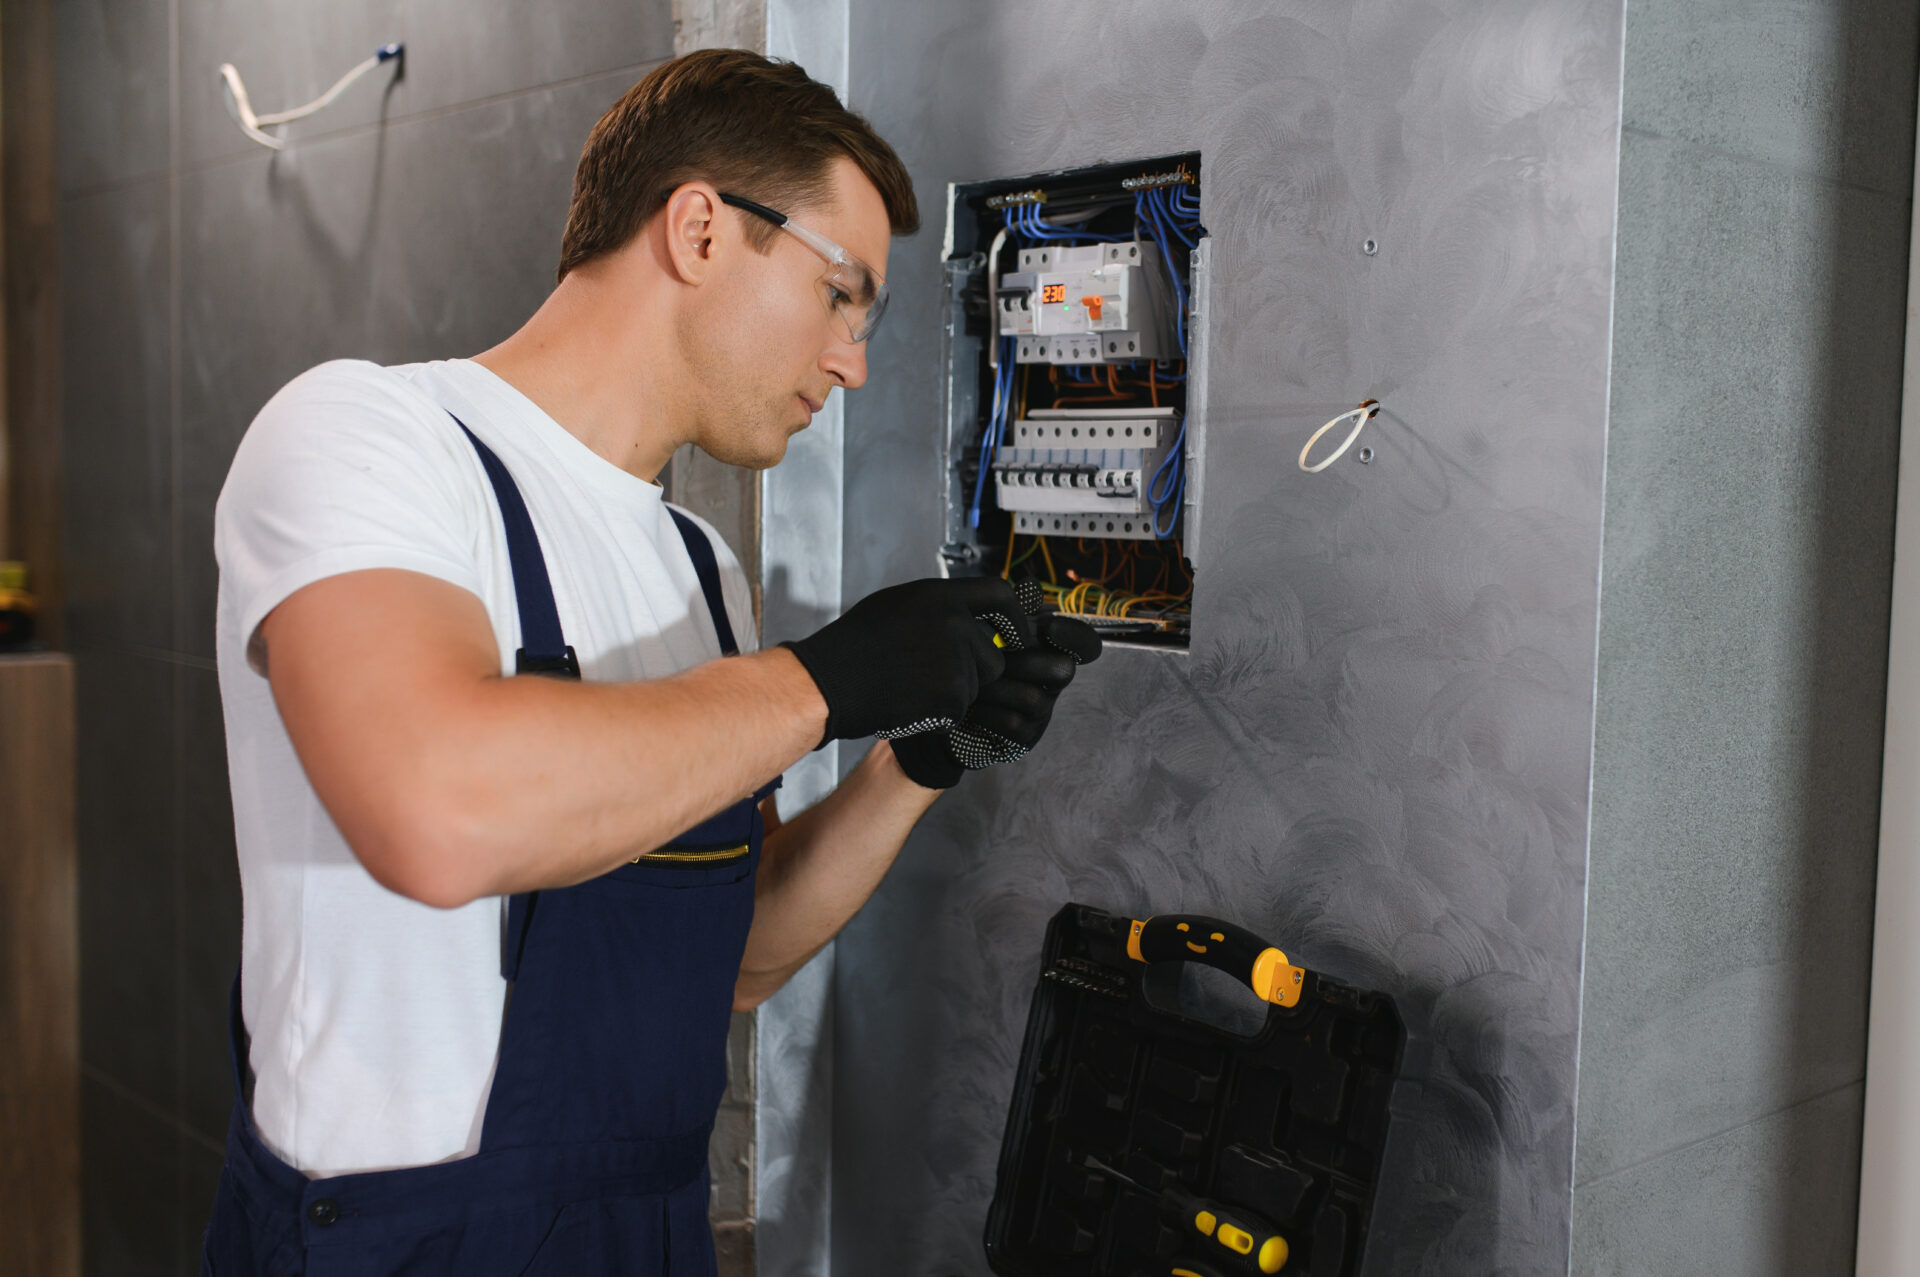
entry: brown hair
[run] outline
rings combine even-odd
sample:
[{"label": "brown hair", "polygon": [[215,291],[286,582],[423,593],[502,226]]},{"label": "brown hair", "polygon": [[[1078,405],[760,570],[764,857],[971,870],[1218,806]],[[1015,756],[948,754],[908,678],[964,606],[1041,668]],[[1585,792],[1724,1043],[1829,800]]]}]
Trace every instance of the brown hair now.
[{"label": "brown hair", "polygon": [[[880,192],[894,235],[908,235],[919,229],[919,214],[910,176],[896,153],[863,118],[844,107],[831,88],[810,79],[799,65],[735,48],[692,52],[658,66],[628,91],[594,126],[579,160],[558,271],[562,280],[573,268],[626,246],[677,187],[694,179],[783,211],[827,198],[831,163],[842,156],[853,161]],[[766,252],[778,229],[761,218],[746,218],[744,235],[757,251]]]}]

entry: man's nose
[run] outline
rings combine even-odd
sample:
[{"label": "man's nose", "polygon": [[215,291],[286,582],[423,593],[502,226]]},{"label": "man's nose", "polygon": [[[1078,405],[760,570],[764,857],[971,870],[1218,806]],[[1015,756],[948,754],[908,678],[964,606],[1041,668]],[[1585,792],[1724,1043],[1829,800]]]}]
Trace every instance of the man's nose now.
[{"label": "man's nose", "polygon": [[859,389],[867,379],[866,344],[841,340],[829,347],[820,360],[820,367],[835,383],[848,390]]}]

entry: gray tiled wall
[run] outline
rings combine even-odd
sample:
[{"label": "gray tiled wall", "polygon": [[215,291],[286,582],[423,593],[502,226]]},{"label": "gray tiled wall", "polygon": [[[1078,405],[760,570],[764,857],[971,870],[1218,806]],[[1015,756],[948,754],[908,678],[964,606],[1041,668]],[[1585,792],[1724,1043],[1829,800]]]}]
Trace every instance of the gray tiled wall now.
[{"label": "gray tiled wall", "polygon": [[[1618,113],[1620,4],[1576,0],[1474,0],[1461,4],[1115,0],[1095,5],[859,0],[850,14],[852,99],[903,147],[934,232],[896,245],[888,270],[895,301],[869,358],[888,373],[847,401],[846,594],[927,571],[941,539],[935,488],[942,369],[939,223],[947,182],[1200,150],[1203,220],[1213,239],[1203,476],[1206,517],[1187,550],[1197,571],[1192,652],[1180,656],[1116,647],[1080,674],[1030,759],[968,779],[932,811],[873,900],[837,942],[834,973],[833,1256],[836,1273],[988,1274],[981,1238],[1046,920],[1068,900],[1135,917],[1177,910],[1221,915],[1268,937],[1309,968],[1393,995],[1419,1045],[1382,1178],[1367,1272],[1398,1277],[1538,1277],[1566,1267]],[[1377,456],[1306,475],[1296,457],[1316,427],[1368,395],[1387,405],[1368,435]]]},{"label": "gray tiled wall", "polygon": [[1858,1167],[1915,118],[1916,13],[1912,6],[1837,0],[1791,6],[1635,0],[1628,12],[1574,1215],[1574,1272],[1582,1277],[1685,1273],[1695,1277],[1851,1272]]},{"label": "gray tiled wall", "polygon": [[[239,907],[212,636],[211,508],[239,435],[277,386],[313,363],[343,355],[389,362],[472,353],[500,338],[541,301],[551,280],[574,162],[591,123],[639,74],[672,51],[667,0],[597,0],[541,6],[459,0],[303,4],[290,0],[62,0],[58,12],[68,536],[73,638],[79,661],[86,1242],[88,1272],[115,1277],[194,1273],[232,1094],[225,1047],[226,999],[238,953]],[[324,114],[290,128],[291,145],[276,157],[246,140],[226,116],[215,76],[218,62],[235,61],[261,111],[308,99],[381,42],[407,43],[404,77],[380,70]]]}]

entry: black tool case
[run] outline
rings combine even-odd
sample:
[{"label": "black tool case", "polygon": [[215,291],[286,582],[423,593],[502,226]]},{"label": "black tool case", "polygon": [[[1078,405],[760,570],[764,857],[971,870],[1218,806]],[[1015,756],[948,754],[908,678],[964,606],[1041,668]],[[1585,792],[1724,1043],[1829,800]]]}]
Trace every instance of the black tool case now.
[{"label": "black tool case", "polygon": [[[1348,1277],[1360,1268],[1406,1033],[1391,998],[1287,966],[1299,996],[1293,1006],[1267,1005],[1265,1022],[1252,1037],[1235,1034],[1149,1001],[1148,973],[1157,989],[1178,960],[1219,967],[1247,980],[1248,953],[1207,942],[1232,934],[1261,946],[1249,933],[1205,917],[1180,923],[1180,940],[1197,939],[1173,955],[1138,950],[1141,923],[1070,903],[1053,918],[1046,935],[1043,970],[1031,1005],[985,1236],[989,1265],[1003,1277],[1164,1277],[1178,1270],[1223,1277],[1260,1270],[1211,1246],[1188,1221],[1169,1218],[1161,1191],[1173,1184],[1263,1220],[1284,1238],[1290,1251],[1283,1272],[1311,1277]],[[1089,1167],[1090,1158],[1121,1175]]]}]

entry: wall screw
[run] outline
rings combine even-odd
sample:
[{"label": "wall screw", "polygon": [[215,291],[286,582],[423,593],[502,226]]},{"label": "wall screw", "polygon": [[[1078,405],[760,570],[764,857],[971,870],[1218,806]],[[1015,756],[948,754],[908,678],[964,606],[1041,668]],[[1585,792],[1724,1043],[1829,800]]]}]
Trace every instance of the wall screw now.
[{"label": "wall screw", "polygon": [[1368,238],[1362,243],[1361,250],[1366,256],[1373,256],[1377,254],[1379,246],[1376,240],[1372,238]]},{"label": "wall screw", "polygon": [[1358,460],[1361,464],[1370,464],[1373,458],[1373,449],[1369,446],[1363,446],[1358,451],[1356,455]]}]

